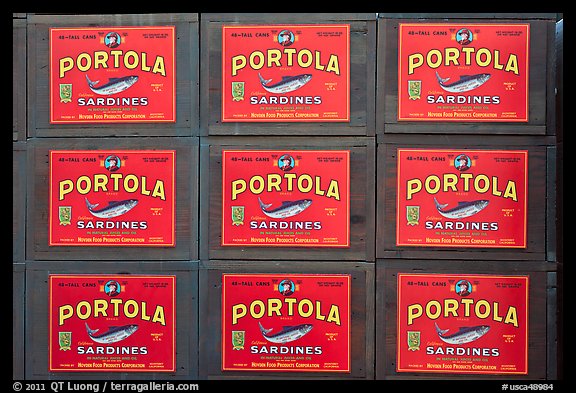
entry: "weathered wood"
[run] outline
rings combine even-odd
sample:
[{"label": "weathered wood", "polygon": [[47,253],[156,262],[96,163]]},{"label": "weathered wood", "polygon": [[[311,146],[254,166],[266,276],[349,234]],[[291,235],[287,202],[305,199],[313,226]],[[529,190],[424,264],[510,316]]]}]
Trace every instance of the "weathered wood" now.
[{"label": "weathered wood", "polygon": [[557,238],[557,229],[556,222],[558,218],[556,188],[556,186],[559,181],[557,177],[558,172],[557,167],[558,161],[556,155],[557,150],[556,146],[551,146],[547,148],[546,155],[546,183],[545,187],[547,205],[546,206],[546,248],[547,260],[554,262],[557,261],[557,257],[556,253],[558,241]]},{"label": "weathered wood", "polygon": [[[64,15],[30,15],[28,22],[28,75],[28,137],[57,137],[150,136],[199,136],[198,90],[199,56],[198,27],[198,14],[182,14],[127,14],[105,15],[76,15],[72,18]],[[175,41],[176,45],[176,87],[175,91],[176,109],[176,122],[170,123],[163,122],[130,124],[101,123],[79,124],[50,124],[49,69],[49,27],[133,26],[157,26],[160,25],[176,25]]]},{"label": "weathered wood", "polygon": [[13,191],[12,197],[13,205],[13,255],[12,257],[14,262],[24,262],[25,258],[25,232],[26,224],[25,220],[26,214],[26,197],[27,193],[26,184],[28,176],[26,161],[26,152],[27,146],[25,142],[13,142],[13,177],[12,175]]},{"label": "weathered wood", "polygon": [[13,70],[13,97],[12,101],[13,113],[13,141],[24,141],[26,138],[26,85],[27,81],[26,66],[26,20],[13,18],[13,62],[12,66]]},{"label": "weathered wood", "polygon": [[[193,380],[198,378],[198,359],[197,355],[198,337],[198,261],[176,261],[164,260],[160,262],[141,263],[122,260],[110,261],[37,261],[28,263],[26,271],[26,287],[35,289],[27,291],[25,321],[34,321],[34,323],[26,323],[25,348],[34,348],[33,353],[25,358],[26,368],[25,379],[42,379],[99,380],[112,379],[159,380],[177,379],[182,380]],[[176,275],[176,300],[175,304],[176,326],[176,372],[115,372],[48,372],[49,327],[48,278],[49,274],[101,274]]]},{"label": "weathered wood", "polygon": [[[37,138],[29,141],[28,159],[27,164],[31,174],[28,179],[27,212],[27,243],[26,248],[29,259],[65,260],[74,259],[103,260],[117,260],[120,251],[124,260],[148,260],[169,259],[182,260],[197,259],[198,239],[197,235],[198,187],[198,137],[176,138],[140,138],[136,139],[128,138]],[[74,150],[123,149],[143,150],[150,149],[172,149],[176,151],[175,230],[176,243],[174,247],[106,247],[49,246],[48,236],[49,198],[49,153],[50,149]]]},{"label": "weathered wood", "polygon": [[23,380],[25,373],[25,346],[24,342],[25,320],[25,302],[21,301],[25,298],[25,263],[13,263],[12,275],[13,273],[12,288],[13,311],[12,320],[13,320],[12,327],[13,336],[12,377],[15,380]]},{"label": "weathered wood", "polygon": [[[200,339],[199,350],[200,363],[199,378],[204,379],[339,379],[367,380],[374,379],[374,264],[362,262],[357,263],[336,261],[330,262],[326,261],[313,263],[282,260],[260,261],[241,260],[231,261],[212,260],[201,262],[199,273],[200,311],[201,317],[199,331]],[[350,274],[352,278],[351,287],[351,373],[317,372],[290,372],[289,374],[280,372],[237,372],[221,370],[221,293],[222,289],[221,278],[222,273],[279,273],[286,274],[293,273],[316,274]]]},{"label": "weathered wood", "polygon": [[[528,375],[506,375],[505,380],[563,380],[564,347],[563,176],[563,21],[554,13],[255,13],[63,14],[13,13],[13,378],[35,380],[193,380],[197,379],[244,380],[334,379],[345,380],[471,380],[470,374],[396,373],[397,331],[397,273],[529,275]],[[446,23],[526,23],[530,24],[528,123],[398,122],[398,25],[405,22]],[[397,147],[528,150],[527,245],[526,249],[396,247]],[[226,372],[221,370],[222,273],[262,273],[351,274],[351,373]],[[350,121],[346,123],[221,123],[222,25],[265,25],[276,24],[350,24]],[[122,274],[176,274],[176,372],[170,373],[48,372],[48,275],[53,274]],[[221,247],[222,201],[222,151],[226,149],[253,150],[350,150],[350,248]],[[176,149],[175,247],[48,247],[49,187],[49,149],[91,150],[122,149]],[[49,27],[152,26],[176,25],[176,122],[131,124],[49,124]],[[476,375],[472,378],[495,381],[503,376]]]},{"label": "weathered wood", "polygon": [[[369,229],[374,227],[374,201],[373,196],[374,182],[374,144],[370,138],[340,138],[312,137],[307,139],[284,137],[271,137],[265,140],[253,137],[237,137],[233,138],[215,137],[204,138],[201,147],[201,177],[200,213],[201,237],[207,240],[200,244],[201,259],[236,259],[241,258],[270,259],[281,253],[282,257],[288,259],[320,260],[373,260],[374,233]],[[266,150],[283,149],[287,148],[295,150],[350,150],[350,248],[310,248],[284,247],[280,250],[276,247],[221,247],[222,197],[222,173],[221,156],[224,149]]]},{"label": "weathered wood", "polygon": [[[444,261],[431,259],[424,260],[376,260],[376,325],[382,327],[376,331],[376,379],[436,379],[447,380],[470,379],[470,375],[462,374],[438,373],[396,372],[397,334],[397,273],[462,274],[527,275],[529,279],[528,308],[528,341],[527,345],[528,365],[528,375],[517,375],[509,374],[504,377],[509,380],[541,380],[547,378],[547,363],[546,358],[548,345],[546,338],[548,325],[545,316],[548,312],[547,293],[547,273],[530,271],[523,269],[522,261],[506,262],[495,264],[489,261],[478,260],[472,261]],[[472,376],[476,379],[501,379],[502,375],[481,374]]]}]

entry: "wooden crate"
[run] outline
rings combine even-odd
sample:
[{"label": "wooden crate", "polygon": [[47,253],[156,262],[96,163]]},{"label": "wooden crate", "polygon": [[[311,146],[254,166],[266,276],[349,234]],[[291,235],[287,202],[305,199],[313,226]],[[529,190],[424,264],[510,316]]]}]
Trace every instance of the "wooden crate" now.
[{"label": "wooden crate", "polygon": [[[556,371],[554,360],[559,349],[553,339],[556,332],[555,304],[550,303],[550,295],[554,288],[550,284],[549,274],[555,276],[555,264],[542,261],[518,261],[512,262],[477,260],[473,261],[453,260],[414,259],[409,261],[397,259],[389,259],[376,261],[376,325],[384,328],[377,330],[376,345],[376,379],[461,379],[503,379],[512,380],[525,379],[532,380],[553,379]],[[473,374],[459,374],[436,372],[396,372],[397,352],[397,308],[398,298],[397,277],[398,273],[421,274],[437,274],[513,276],[529,276],[528,307],[527,374]],[[421,349],[429,344],[422,342]]]},{"label": "wooden crate", "polygon": [[[169,259],[182,260],[197,259],[198,239],[197,235],[198,223],[196,214],[198,207],[198,137],[186,138],[140,138],[136,141],[132,138],[38,138],[29,141],[28,160],[28,167],[33,175],[28,178],[27,219],[27,255],[29,259],[68,260],[78,259],[95,260],[117,260],[120,251],[124,260],[156,260]],[[143,150],[163,149],[176,151],[175,185],[175,247],[140,247],[136,246],[126,247],[102,246],[49,246],[48,230],[49,226],[49,153],[50,149],[59,150],[87,150],[110,149]]]},{"label": "wooden crate", "polygon": [[[374,98],[375,88],[376,14],[364,13],[331,13],[314,14],[282,13],[272,15],[259,13],[249,14],[205,13],[201,19],[201,60],[202,64],[201,77],[201,135],[274,135],[285,134],[305,136],[314,135],[330,135],[373,136],[375,129]],[[264,25],[279,24],[278,20],[283,24],[350,24],[350,119],[349,123],[325,122],[273,122],[225,123],[221,122],[222,96],[222,25]]]},{"label": "wooden crate", "polygon": [[[233,138],[213,137],[205,137],[201,142],[200,227],[200,236],[207,240],[200,243],[200,256],[212,259],[273,259],[280,251],[283,258],[288,259],[321,260],[355,260],[368,261],[373,260],[374,229],[374,183],[374,145],[371,138],[334,138],[316,137],[306,139],[285,137],[270,138],[266,141],[256,137],[237,137]],[[226,149],[249,150],[275,150],[279,149],[302,150],[350,150],[350,248],[281,247],[233,247],[221,245],[222,201],[222,152]]]},{"label": "wooden crate", "polygon": [[[480,138],[464,135],[451,135],[442,137],[409,135],[386,135],[378,138],[378,152],[377,171],[379,179],[377,190],[377,235],[376,258],[398,257],[407,258],[439,258],[521,260],[545,260],[548,247],[552,247],[547,236],[555,233],[555,228],[547,216],[553,209],[548,198],[548,178],[553,175],[548,167],[550,158],[547,148],[553,143],[552,139],[532,136],[485,136]],[[398,148],[505,150],[528,150],[528,162],[526,244],[526,248],[496,248],[432,247],[424,246],[420,247],[396,246],[396,237],[397,156]]]},{"label": "wooden crate", "polygon": [[[25,347],[34,349],[26,352],[25,360],[26,370],[25,379],[76,379],[107,380],[111,379],[158,380],[193,380],[198,378],[198,267],[198,261],[166,261],[143,264],[139,262],[129,262],[122,260],[115,261],[79,261],[69,262],[36,261],[28,263],[26,271],[26,287],[35,289],[27,293],[25,307],[25,320],[35,322],[26,324]],[[50,274],[93,274],[176,275],[176,299],[175,303],[176,325],[176,371],[171,372],[49,372],[48,356],[49,340],[49,311],[48,295],[49,291],[48,280]]]},{"label": "wooden crate", "polygon": [[[374,379],[374,319],[374,301],[374,264],[362,262],[344,262],[336,263],[322,262],[274,260],[268,261],[234,261],[212,260],[201,263],[199,275],[200,285],[200,313],[203,317],[200,321],[200,367],[199,378],[204,379],[225,379],[229,380],[248,379],[324,379],[365,380]],[[221,352],[222,344],[221,329],[222,273],[236,273],[240,274],[261,273],[282,275],[291,273],[306,274],[351,274],[351,280],[351,369],[350,373],[330,372],[289,372],[221,371]]]},{"label": "wooden crate", "polygon": [[[58,137],[145,136],[197,136],[199,124],[198,103],[198,57],[199,53],[198,34],[198,15],[189,13],[125,14],[74,15],[72,19],[69,15],[29,15],[27,27],[28,31],[28,137]],[[96,26],[120,26],[124,27],[151,26],[175,26],[175,61],[176,79],[175,94],[176,116],[175,122],[121,123],[57,124],[50,124],[49,69],[49,29],[55,27],[93,27]]]},{"label": "wooden crate", "polygon": [[[400,14],[380,13],[378,21],[378,70],[376,114],[377,133],[452,133],[477,135],[486,134],[556,135],[555,103],[555,30],[556,14],[522,14],[500,13],[496,14],[456,13],[448,14],[428,13],[408,13]],[[497,24],[528,23],[530,28],[529,50],[528,122],[472,122],[440,121],[398,121],[398,114],[398,39],[399,23],[469,23]]]}]

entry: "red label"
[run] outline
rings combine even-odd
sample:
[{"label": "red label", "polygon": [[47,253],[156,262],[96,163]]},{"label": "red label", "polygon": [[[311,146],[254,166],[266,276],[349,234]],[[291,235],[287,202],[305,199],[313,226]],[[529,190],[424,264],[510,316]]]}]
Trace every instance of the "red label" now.
[{"label": "red label", "polygon": [[397,225],[397,246],[410,246],[514,248],[526,248],[526,238],[528,155],[527,151],[484,150],[444,150],[398,149]]},{"label": "red label", "polygon": [[477,374],[528,374],[528,306],[529,280],[526,276],[408,274],[398,273],[397,372],[431,372]]},{"label": "red label", "polygon": [[289,25],[237,26],[222,27],[222,122],[349,122],[350,90],[349,52],[350,25]]},{"label": "red label", "polygon": [[49,275],[49,371],[116,372],[158,372],[175,370],[175,344],[176,310],[175,306],[176,284],[175,276],[77,275]]},{"label": "red label", "polygon": [[350,372],[350,308],[351,292],[349,275],[316,275],[294,274],[273,275],[267,274],[222,274],[222,370],[270,371],[281,372]]},{"label": "red label", "polygon": [[175,151],[150,150],[145,151],[108,150],[88,151],[77,150],[73,151],[50,151],[50,189],[49,246],[175,246]]},{"label": "red label", "polygon": [[528,122],[529,46],[529,24],[433,24],[399,24],[398,120],[416,121],[501,122]]},{"label": "red label", "polygon": [[87,123],[176,122],[175,89],[176,80],[175,67],[175,26],[120,27],[115,26],[106,28],[50,28],[50,123]]},{"label": "red label", "polygon": [[222,151],[223,180],[222,245],[226,246],[309,247],[349,247],[349,151],[244,151]]}]

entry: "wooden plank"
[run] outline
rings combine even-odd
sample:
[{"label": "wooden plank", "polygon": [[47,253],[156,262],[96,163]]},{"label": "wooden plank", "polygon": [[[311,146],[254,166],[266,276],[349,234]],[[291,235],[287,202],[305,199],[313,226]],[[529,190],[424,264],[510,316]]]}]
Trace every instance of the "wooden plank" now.
[{"label": "wooden plank", "polygon": [[564,111],[564,93],[563,55],[564,44],[563,39],[563,19],[556,23],[555,37],[556,61],[556,80],[550,81],[556,88],[556,109],[555,113],[558,132],[557,133],[558,142],[562,143],[564,135],[563,129]]},{"label": "wooden plank", "polygon": [[[276,260],[264,261],[241,260],[237,261],[213,260],[201,262],[199,274],[200,302],[200,315],[204,316],[200,320],[199,334],[201,338],[199,351],[200,365],[199,378],[204,379],[225,379],[229,380],[248,379],[321,379],[332,378],[344,380],[369,380],[374,378],[374,263],[354,262],[321,262]],[[350,274],[352,278],[351,291],[351,372],[345,374],[325,372],[308,373],[304,372],[259,372],[221,371],[221,277],[222,273],[251,273],[288,274],[293,273],[316,274]]]},{"label": "wooden plank", "polygon": [[[198,85],[199,63],[198,14],[178,13],[175,14],[142,14],[76,15],[72,18],[62,15],[30,15],[28,22],[28,52],[29,56],[28,73],[28,132],[31,137],[64,137],[141,136],[199,136],[199,111]],[[176,121],[172,123],[131,123],[123,124],[111,123],[77,124],[49,124],[49,105],[49,28],[54,27],[134,26],[156,26],[159,25],[176,25]]]},{"label": "wooden plank", "polygon": [[19,19],[15,17],[13,21],[13,61],[12,65],[13,69],[13,97],[12,101],[13,113],[13,141],[25,141],[26,137],[26,83],[27,79],[26,68],[26,19]]},{"label": "wooden plank", "polygon": [[286,137],[271,137],[265,140],[255,137],[207,137],[202,139],[201,151],[200,218],[200,237],[207,240],[200,244],[201,259],[237,259],[242,258],[268,259],[273,258],[281,251],[276,247],[221,247],[222,191],[222,174],[221,157],[223,149],[258,150],[298,149],[307,150],[350,150],[350,248],[312,248],[282,247],[281,253],[284,259],[332,260],[373,260],[374,256],[374,220],[374,145],[371,138],[343,138],[311,137],[306,139]]},{"label": "wooden plank", "polygon": [[399,19],[404,19],[408,18],[413,19],[429,19],[440,18],[453,19],[457,18],[468,19],[487,19],[491,20],[498,19],[523,19],[546,20],[555,20],[559,17],[559,13],[528,13],[524,12],[514,13],[492,13],[470,12],[429,13],[410,12],[412,13],[378,13],[378,16],[382,18]]},{"label": "wooden plank", "polygon": [[562,363],[562,346],[561,341],[559,344],[559,337],[562,333],[561,324],[559,320],[559,306],[557,294],[558,290],[557,273],[553,272],[547,274],[547,291],[546,295],[547,303],[547,313],[546,317],[547,325],[547,335],[546,339],[547,345],[547,374],[546,379],[555,380],[559,379],[559,370],[558,365]]},{"label": "wooden plank", "polygon": [[201,93],[200,103],[202,135],[280,135],[288,132],[292,135],[306,136],[311,135],[337,135],[370,136],[374,135],[375,125],[375,115],[373,109],[375,97],[376,14],[307,14],[290,13],[274,15],[274,20],[281,20],[283,24],[306,24],[315,23],[350,24],[350,123],[324,123],[320,122],[284,123],[280,122],[260,123],[221,123],[222,47],[222,36],[221,29],[224,24],[270,24],[269,14],[216,14],[208,13],[201,16],[201,45],[203,49],[201,55],[202,68],[200,77]]},{"label": "wooden plank", "polygon": [[198,223],[197,219],[198,203],[198,137],[176,138],[141,138],[136,140],[132,138],[99,138],[95,139],[85,138],[38,138],[29,141],[28,166],[33,175],[28,178],[27,233],[27,254],[30,259],[64,260],[77,259],[114,260],[118,258],[119,248],[111,246],[94,247],[68,246],[48,247],[49,171],[49,149],[67,150],[128,149],[138,150],[155,149],[172,149],[176,151],[176,170],[175,247],[121,247],[123,260],[147,260],[170,259],[182,260],[197,259],[198,239]]},{"label": "wooden plank", "polygon": [[558,266],[558,271],[556,275],[556,291],[550,294],[551,297],[553,293],[556,303],[556,309],[550,312],[554,312],[556,317],[556,327],[557,341],[555,341],[558,349],[556,357],[557,361],[557,380],[563,380],[565,375],[564,372],[565,357],[563,349],[567,347],[565,339],[565,334],[564,330],[565,322],[564,290],[565,275],[564,272],[564,266],[561,262]]},{"label": "wooden plank", "polygon": [[25,263],[13,263],[12,293],[13,307],[12,319],[13,345],[12,376],[13,380],[23,380],[25,372],[25,347],[24,343],[25,321],[24,317],[25,313],[24,303],[21,299],[25,299]]},{"label": "wooden plank", "polygon": [[547,148],[546,169],[546,228],[548,229],[546,233],[547,260],[553,262],[557,262],[557,256],[556,251],[558,246],[557,231],[557,227],[556,223],[559,216],[557,205],[557,189],[556,184],[561,181],[557,177],[557,164],[558,164],[556,152],[557,152],[556,146],[551,146]]},{"label": "wooden plank", "polygon": [[[26,325],[25,346],[33,349],[26,352],[25,362],[26,366],[26,379],[49,379],[92,380],[126,379],[143,380],[193,380],[198,378],[198,261],[165,261],[148,263],[128,262],[123,260],[94,262],[94,261],[64,261],[63,262],[43,261],[28,262],[26,274],[26,287],[35,289],[27,291],[26,302],[26,321],[36,321]],[[176,275],[176,372],[68,372],[48,372],[48,347],[49,329],[48,278],[49,274],[99,274]]]},{"label": "wooden plank", "polygon": [[[508,380],[546,380],[548,370],[547,359],[547,352],[554,343],[546,341],[548,307],[547,298],[547,273],[524,270],[522,261],[508,262],[495,265],[489,261],[478,260],[472,261],[460,261],[434,260],[430,258],[425,260],[376,260],[376,325],[384,328],[377,330],[376,343],[376,379],[396,380],[401,379],[420,379],[461,380],[470,379],[470,375],[465,374],[396,372],[397,337],[396,333],[397,315],[397,273],[468,274],[514,275],[527,275],[529,279],[528,310],[528,374],[524,375],[508,374],[504,377]],[[502,375],[483,375],[473,375],[476,380],[486,380],[501,379]],[[389,266],[390,261],[395,267]],[[403,268],[397,267],[402,263]]]},{"label": "wooden plank", "polygon": [[[396,257],[401,256],[407,258],[443,258],[517,260],[541,260],[546,258],[546,235],[551,229],[546,224],[546,194],[547,184],[546,159],[546,144],[551,141],[536,137],[522,137],[486,136],[480,138],[464,135],[445,136],[441,138],[429,135],[397,135],[393,137],[386,135],[378,140],[377,178],[377,222],[384,224],[377,226],[376,258]],[[523,249],[472,249],[460,248],[448,249],[436,247],[396,247],[396,206],[397,174],[396,151],[398,147],[411,148],[415,147],[460,149],[475,148],[487,150],[493,149],[528,150],[528,183],[527,246]]]},{"label": "wooden plank", "polygon": [[[556,243],[555,241],[556,261],[563,266],[564,260],[563,246],[564,232],[564,165],[564,104],[564,87],[563,60],[563,19],[556,24],[556,41],[557,61],[556,66],[557,70],[556,75],[557,77],[554,84],[557,88],[557,93],[556,97],[557,103],[556,107],[557,129],[556,158],[556,169],[555,174],[557,181],[555,187],[556,209]],[[562,286],[560,283],[559,290],[561,300]],[[559,367],[559,375],[561,376],[563,367]],[[558,282],[562,283],[561,278]],[[562,340],[561,334],[559,339]],[[560,300],[559,304],[563,304]]]},{"label": "wooden plank", "polygon": [[25,259],[25,242],[26,192],[27,194],[26,184],[28,176],[26,161],[26,151],[27,147],[25,142],[13,142],[13,192],[12,196],[13,206],[13,252],[12,257],[14,262],[23,262]]},{"label": "wooden plank", "polygon": [[474,19],[473,14],[466,16],[456,16],[448,21],[452,23],[513,23],[524,22],[530,25],[529,65],[530,69],[528,92],[529,108],[529,118],[527,123],[499,123],[422,121],[414,122],[397,120],[398,112],[398,27],[400,23],[447,23],[446,18],[437,15],[420,18],[401,18],[397,16],[390,18],[386,14],[378,16],[378,71],[376,106],[376,133],[401,133],[484,134],[554,135],[555,131],[555,121],[549,113],[555,113],[555,94],[554,87],[555,69],[554,30],[555,20],[548,17],[531,19],[527,16],[523,18]]}]

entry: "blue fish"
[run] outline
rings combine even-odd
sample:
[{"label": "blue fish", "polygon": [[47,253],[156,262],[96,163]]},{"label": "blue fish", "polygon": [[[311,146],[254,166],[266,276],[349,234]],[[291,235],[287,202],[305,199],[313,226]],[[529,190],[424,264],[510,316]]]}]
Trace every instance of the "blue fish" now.
[{"label": "blue fish", "polygon": [[312,200],[308,199],[305,199],[293,201],[286,201],[282,202],[282,205],[274,209],[268,210],[272,205],[263,203],[259,197],[258,199],[261,209],[263,213],[272,218],[285,218],[293,216],[303,211],[307,208],[312,204]]},{"label": "blue fish", "polygon": [[444,210],[449,204],[440,204],[434,196],[434,201],[437,209],[440,214],[447,218],[454,219],[461,218],[465,218],[473,215],[479,212],[485,208],[489,204],[489,200],[479,200],[467,202],[459,202],[457,206],[451,209]]},{"label": "blue fish", "polygon": [[268,334],[274,329],[265,329],[259,321],[259,326],[262,334],[264,338],[271,342],[279,343],[283,343],[290,342],[296,340],[300,338],[306,334],[311,331],[313,326],[310,324],[304,324],[293,326],[284,326],[281,331],[273,334]]},{"label": "blue fish", "polygon": [[107,206],[99,209],[95,209],[100,205],[90,203],[86,197],[85,199],[86,205],[91,214],[97,217],[102,218],[110,218],[118,216],[126,213],[136,206],[139,201],[135,199],[131,199],[119,201],[110,201]]},{"label": "blue fish", "polygon": [[490,329],[490,327],[486,325],[483,325],[471,327],[460,327],[458,331],[450,335],[446,335],[449,329],[440,329],[436,322],[435,324],[436,330],[438,335],[441,340],[447,343],[452,344],[461,344],[468,343],[474,341],[478,339],[487,333]]},{"label": "blue fish", "polygon": [[295,76],[283,76],[281,81],[271,85],[269,84],[273,79],[265,79],[258,73],[263,88],[269,92],[279,94],[287,93],[296,90],[300,88],[310,81],[313,75],[309,74],[303,74]]},{"label": "blue fish", "polygon": [[90,89],[95,93],[102,95],[109,95],[116,94],[125,90],[129,88],[138,81],[138,76],[128,76],[117,78],[112,78],[105,84],[98,87],[94,87],[100,82],[98,81],[91,81],[87,74],[86,77],[87,81]]},{"label": "blue fish", "polygon": [[106,332],[96,335],[99,329],[90,329],[87,323],[85,323],[86,329],[89,336],[93,341],[100,343],[107,344],[117,342],[123,340],[131,335],[138,330],[138,325],[111,326]]},{"label": "blue fish", "polygon": [[462,75],[459,80],[453,82],[448,84],[446,82],[451,78],[443,78],[436,72],[437,79],[440,86],[445,90],[449,92],[454,92],[454,93],[470,91],[480,86],[490,79],[491,75],[486,73],[477,74],[473,75]]}]

